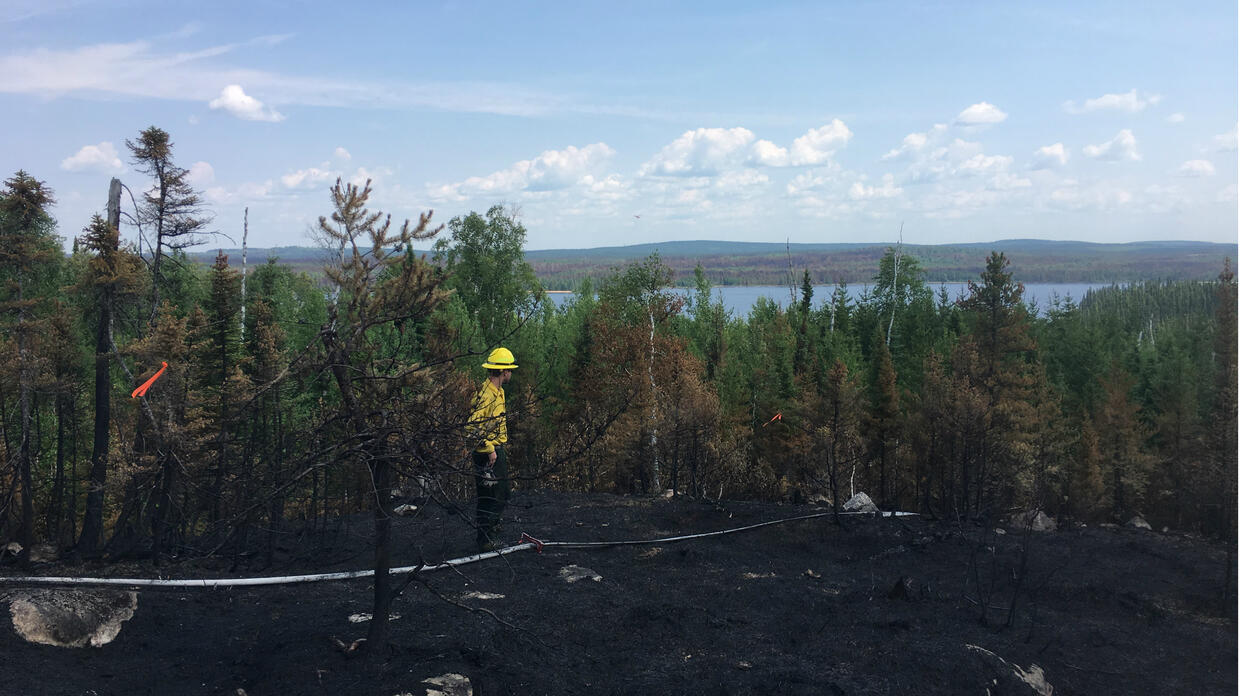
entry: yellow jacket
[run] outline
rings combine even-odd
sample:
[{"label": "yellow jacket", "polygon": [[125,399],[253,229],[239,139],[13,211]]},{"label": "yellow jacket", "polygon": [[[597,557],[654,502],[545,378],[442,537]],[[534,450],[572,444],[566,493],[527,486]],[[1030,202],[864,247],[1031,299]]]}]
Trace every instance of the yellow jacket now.
[{"label": "yellow jacket", "polygon": [[474,410],[470,419],[468,432],[475,442],[481,442],[475,451],[479,453],[492,453],[496,445],[504,445],[507,441],[505,394],[502,388],[495,387],[490,380],[486,380],[474,400]]}]

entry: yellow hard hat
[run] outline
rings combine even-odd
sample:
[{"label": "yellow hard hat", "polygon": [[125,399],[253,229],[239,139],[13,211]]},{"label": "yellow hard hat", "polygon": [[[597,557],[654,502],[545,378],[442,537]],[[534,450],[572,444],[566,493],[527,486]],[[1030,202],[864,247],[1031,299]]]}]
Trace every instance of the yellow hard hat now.
[{"label": "yellow hard hat", "polygon": [[518,367],[515,363],[515,359],[511,351],[502,347],[498,347],[489,354],[486,361],[482,366],[487,369],[498,370],[510,370]]}]

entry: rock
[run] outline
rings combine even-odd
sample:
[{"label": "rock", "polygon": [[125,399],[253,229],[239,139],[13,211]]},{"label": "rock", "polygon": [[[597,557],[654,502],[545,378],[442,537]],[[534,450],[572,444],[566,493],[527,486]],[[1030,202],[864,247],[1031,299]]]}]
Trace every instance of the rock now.
[{"label": "rock", "polygon": [[856,494],[845,503],[843,509],[847,512],[868,512],[870,513],[879,511],[878,507],[874,504],[868,495],[862,492]]},{"label": "rock", "polygon": [[1129,520],[1126,524],[1127,527],[1132,528],[1146,530],[1152,530],[1151,526],[1140,515],[1136,515]]},{"label": "rock", "polygon": [[583,579],[589,579],[596,582],[602,581],[602,577],[590,569],[574,565],[570,565],[560,569],[560,577],[569,583],[573,583]]},{"label": "rock", "polygon": [[805,573],[806,576],[812,579],[819,579],[822,577],[821,574],[811,569],[807,569]]},{"label": "rock", "polygon": [[1057,524],[1054,519],[1049,517],[1043,512],[1039,510],[1031,510],[1014,515],[1010,521],[1011,526],[1023,529],[1028,528],[1033,531],[1042,532],[1057,531]]},{"label": "rock", "polygon": [[463,675],[452,673],[423,680],[423,684],[429,685],[426,691],[426,696],[473,696],[472,685],[469,679]]},{"label": "rock", "polygon": [[14,541],[6,544],[2,547],[0,547],[0,557],[6,555],[10,555],[14,557],[19,556],[23,548],[20,543]]},{"label": "rock", "polygon": [[[363,623],[372,620],[373,616],[369,613],[359,613],[348,616],[348,621],[351,623]],[[389,621],[393,621],[401,618],[400,614],[393,613],[389,615]]]},{"label": "rock", "polygon": [[672,499],[675,495],[675,489],[666,489],[661,496],[665,499]]},{"label": "rock", "polygon": [[[987,675],[987,681],[992,683],[996,688],[993,693],[1008,695],[1031,694],[1038,696],[1052,696],[1054,687],[1046,682],[1042,668],[1035,664],[1031,664],[1028,671],[1007,661],[986,649],[966,643],[965,649],[976,657]],[[986,691],[990,692],[989,686]]]},{"label": "rock", "polygon": [[462,595],[461,599],[486,600],[493,600],[504,599],[506,595],[500,594],[475,591],[471,591]]},{"label": "rock", "polygon": [[417,506],[410,504],[402,504],[397,506],[393,509],[393,513],[398,516],[407,516],[411,515],[418,510]]},{"label": "rock", "polygon": [[745,572],[742,577],[748,580],[772,578],[777,577],[774,572],[761,573]]},{"label": "rock", "polygon": [[132,617],[137,607],[137,593],[132,591],[96,590],[68,590],[39,589],[15,592],[11,595],[10,612],[14,628],[28,642],[63,647],[100,647],[114,640],[121,630],[121,624]]},{"label": "rock", "polygon": [[831,506],[832,502],[830,498],[823,494],[815,494],[809,498],[809,503],[818,506]]}]

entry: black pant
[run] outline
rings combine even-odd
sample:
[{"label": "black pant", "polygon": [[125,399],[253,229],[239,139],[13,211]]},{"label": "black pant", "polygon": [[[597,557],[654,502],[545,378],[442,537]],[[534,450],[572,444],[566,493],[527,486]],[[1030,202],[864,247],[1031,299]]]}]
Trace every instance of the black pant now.
[{"label": "black pant", "polygon": [[486,485],[487,481],[483,475],[488,466],[489,454],[474,452],[472,457],[475,470],[477,501],[476,521],[478,530],[477,539],[479,545],[496,541],[494,533],[510,495],[510,486],[507,469],[506,454],[503,446],[495,446],[496,460],[491,472],[494,477],[493,485]]}]

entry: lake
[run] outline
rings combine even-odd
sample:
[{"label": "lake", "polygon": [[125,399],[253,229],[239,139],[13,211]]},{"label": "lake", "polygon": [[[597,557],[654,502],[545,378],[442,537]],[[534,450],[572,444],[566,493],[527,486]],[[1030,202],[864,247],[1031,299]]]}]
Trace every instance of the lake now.
[{"label": "lake", "polygon": [[[724,305],[734,316],[742,317],[747,316],[759,297],[767,297],[783,307],[788,305],[790,299],[789,288],[782,286],[719,286],[712,289],[712,296],[721,298]],[[1079,303],[1088,290],[1110,287],[1112,283],[1027,283],[1025,287],[1024,300],[1027,305],[1036,301],[1039,311],[1044,312],[1055,294],[1062,298],[1070,297]],[[940,287],[946,288],[949,298],[954,300],[965,296],[968,291],[967,283],[959,282],[944,283],[928,283],[937,300]],[[835,285],[815,285],[813,299],[814,306],[819,306],[834,293]],[[847,285],[848,296],[855,302],[868,290],[868,284]],[[549,293],[550,300],[558,307],[568,302],[575,293]],[[684,288],[674,288],[672,291],[687,295],[690,291]],[[796,291],[799,302],[800,287]]]}]

